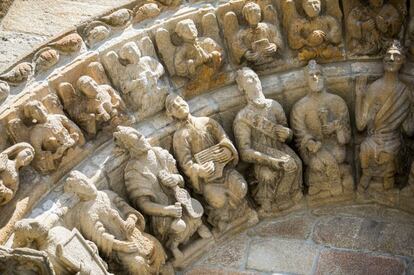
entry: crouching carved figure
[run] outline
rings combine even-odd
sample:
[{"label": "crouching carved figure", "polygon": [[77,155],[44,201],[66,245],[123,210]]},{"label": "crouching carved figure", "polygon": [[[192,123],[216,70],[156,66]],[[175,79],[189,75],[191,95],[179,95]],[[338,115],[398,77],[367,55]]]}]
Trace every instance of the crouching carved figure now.
[{"label": "crouching carved figure", "polygon": [[30,164],[34,157],[35,152],[33,147],[27,143],[24,142],[13,145],[0,153],[0,206],[5,204],[12,200],[18,190],[19,186],[19,169]]},{"label": "crouching carved figure", "polygon": [[119,124],[126,119],[123,114],[125,110],[125,104],[115,90],[111,86],[104,84],[99,84],[90,76],[84,75],[78,79],[77,83],[78,93],[70,83],[65,82],[60,84],[58,91],[59,95],[62,100],[65,109],[74,121],[87,133],[89,137],[94,137],[101,128],[107,125],[113,127]]},{"label": "crouching carved figure", "polygon": [[[34,167],[44,174],[46,174],[56,170],[60,164],[69,153],[71,151],[78,147],[82,146],[85,142],[84,137],[80,129],[70,120],[66,116],[58,114],[53,114],[49,113],[43,103],[37,100],[32,100],[23,107],[24,115],[25,119],[29,120],[34,125],[29,129],[28,138],[35,151],[35,157],[33,163]],[[12,128],[17,125],[8,125]]]},{"label": "crouching carved figure", "polygon": [[102,191],[98,191],[93,183],[84,175],[77,171],[72,171],[65,184],[65,192],[73,192],[79,197],[80,201],[66,216],[70,223],[74,224],[86,238],[96,243],[99,249],[106,257],[117,258],[125,270],[131,274],[158,274],[163,270],[166,256],[162,246],[155,238],[148,234],[144,233],[145,223],[144,217],[140,213],[130,206],[120,197],[115,193],[109,190]]},{"label": "crouching carved figure", "polygon": [[309,196],[311,200],[317,200],[341,196],[344,198],[353,194],[353,181],[351,167],[346,162],[346,144],[350,141],[351,135],[349,116],[347,105],[341,97],[327,92],[325,85],[321,67],[312,59],[304,73],[308,83],[309,89],[308,95],[297,102],[292,109],[291,118],[291,123],[299,151],[307,167],[305,179],[306,183],[309,187]]},{"label": "crouching carved figure", "polygon": [[220,125],[214,120],[207,117],[194,117],[190,114],[188,104],[179,96],[172,94],[167,97],[166,104],[167,113],[180,122],[180,127],[175,133],[173,139],[174,152],[181,167],[190,180],[191,185],[194,191],[202,196],[206,203],[208,221],[214,226],[217,231],[222,232],[229,228],[231,221],[241,217],[252,218],[252,221],[257,218],[256,213],[251,210],[251,216],[247,217],[250,209],[245,198],[247,191],[247,183],[241,174],[234,169],[239,159],[236,149]]},{"label": "crouching carved figure", "polygon": [[124,176],[127,193],[132,205],[150,217],[151,221],[151,228],[155,236],[171,250],[175,258],[179,259],[184,256],[179,249],[178,245],[186,243],[192,235],[196,232],[203,238],[209,238],[212,236],[208,228],[202,223],[201,218],[203,214],[203,208],[199,202],[189,196],[188,192],[184,188],[184,181],[182,176],[178,172],[175,159],[168,151],[158,147],[152,147],[143,135],[133,128],[127,127],[118,127],[118,131],[114,133],[115,143],[129,154],[129,160],[124,172]]},{"label": "crouching carved figure", "polygon": [[237,82],[239,89],[245,92],[248,105],[238,113],[233,125],[236,139],[241,158],[245,162],[254,164],[254,174],[257,184],[252,191],[254,199],[261,207],[260,212],[266,213],[275,210],[281,210],[292,207],[296,203],[302,198],[302,167],[301,160],[285,142],[292,138],[292,132],[287,126],[287,118],[281,105],[275,101],[265,98],[262,92],[261,82],[255,72],[248,68],[244,68],[238,71]]}]

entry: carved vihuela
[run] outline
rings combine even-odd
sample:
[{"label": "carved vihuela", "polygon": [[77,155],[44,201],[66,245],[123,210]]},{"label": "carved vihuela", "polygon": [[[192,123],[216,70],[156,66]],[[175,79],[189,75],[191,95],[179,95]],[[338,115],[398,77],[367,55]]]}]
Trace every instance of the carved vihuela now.
[{"label": "carved vihuela", "polygon": [[0,245],[0,274],[14,269],[24,274],[171,274],[190,265],[222,240],[255,224],[262,218],[276,216],[298,209],[336,203],[377,203],[414,212],[414,95],[411,88],[414,83],[414,34],[413,3],[401,0],[265,0],[251,1],[238,0],[204,4],[190,2],[181,7],[179,1],[137,1],[83,24],[45,44],[0,75]]}]

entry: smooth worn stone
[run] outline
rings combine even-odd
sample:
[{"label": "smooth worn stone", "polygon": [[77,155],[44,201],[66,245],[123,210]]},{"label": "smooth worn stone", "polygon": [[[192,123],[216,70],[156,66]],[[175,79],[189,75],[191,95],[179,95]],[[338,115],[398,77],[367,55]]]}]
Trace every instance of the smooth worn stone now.
[{"label": "smooth worn stone", "polygon": [[[32,49],[41,44],[46,38],[45,36],[23,33],[11,31],[6,31],[0,30],[0,72],[4,71],[21,57],[25,54],[29,53]],[[14,50],[9,50],[12,48]]]},{"label": "smooth worn stone", "polygon": [[373,219],[350,217],[327,217],[318,222],[315,227],[313,235],[313,239],[316,243],[321,244],[328,245],[340,248],[359,249],[365,249],[382,252],[390,253],[395,255],[414,256],[414,226],[405,224],[381,222]]},{"label": "smooth worn stone", "polygon": [[302,241],[292,241],[272,239],[263,239],[252,242],[247,261],[247,268],[267,272],[285,272],[299,274],[309,274],[312,269],[314,260],[318,253],[318,247],[314,245],[306,243]]},{"label": "smooth worn stone", "polygon": [[258,275],[263,273],[252,271],[238,271],[226,269],[225,268],[221,269],[205,267],[196,267],[184,273],[184,275]]},{"label": "smooth worn stone", "polygon": [[315,219],[310,217],[306,215],[293,217],[291,218],[289,217],[283,220],[279,221],[272,221],[263,223],[254,228],[249,230],[248,234],[253,237],[273,237],[295,239],[307,239],[312,229]]},{"label": "smooth worn stone", "polygon": [[393,257],[379,256],[372,255],[365,253],[359,253],[331,250],[323,250],[320,255],[317,265],[316,274],[321,275],[351,274],[355,275],[374,274],[378,275],[393,274],[404,274],[405,266],[401,260]]},{"label": "smooth worn stone", "polygon": [[[46,36],[53,36],[69,28],[105,11],[108,10],[108,6],[98,5],[96,0],[94,4],[77,2],[64,0],[48,0],[44,1],[32,0],[27,1],[21,0],[16,0],[1,23],[4,30],[11,31],[17,31]],[[30,24],[28,24],[28,20],[30,17]]]},{"label": "smooth worn stone", "polygon": [[234,268],[236,269],[242,267],[244,260],[245,255],[247,251],[249,238],[244,234],[243,234],[235,238],[225,245],[211,251],[205,260],[201,261],[201,265],[222,266],[228,268]]}]

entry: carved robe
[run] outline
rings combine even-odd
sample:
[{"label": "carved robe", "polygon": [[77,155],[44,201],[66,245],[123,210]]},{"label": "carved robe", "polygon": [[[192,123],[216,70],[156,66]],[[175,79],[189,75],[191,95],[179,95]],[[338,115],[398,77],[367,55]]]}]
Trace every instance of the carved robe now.
[{"label": "carved robe", "polygon": [[[302,180],[302,167],[301,160],[289,146],[277,140],[276,135],[271,128],[281,126],[287,127],[287,120],[282,106],[278,103],[272,100],[266,100],[266,106],[262,109],[249,105],[239,112],[234,121],[234,130],[237,143],[242,160],[246,162],[254,164],[254,174],[258,183],[252,191],[253,196],[258,203],[266,201],[272,201],[278,203],[289,200],[294,196],[301,192]],[[255,158],[255,151],[265,155],[268,155],[274,158],[291,157],[295,160],[297,167],[294,171],[289,172],[285,172],[282,168],[277,170],[268,166],[264,160]]]},{"label": "carved robe", "polygon": [[[152,236],[143,232],[145,227],[145,221],[141,214],[129,205],[115,193],[106,189],[105,191],[98,191],[97,197],[93,200],[80,202],[71,210],[71,221],[79,221],[76,225],[83,235],[88,239],[96,243],[102,253],[107,256],[116,256],[129,271],[135,274],[158,274],[160,267],[164,264],[166,256],[160,243]],[[116,239],[122,241],[133,241],[139,248],[138,252],[128,253],[113,250],[113,241]],[[123,222],[129,214],[134,214],[138,217],[139,229],[135,228],[132,236],[126,236],[124,229]]]},{"label": "carved robe", "polygon": [[374,82],[368,90],[363,103],[363,115],[369,118],[367,125],[367,137],[361,144],[360,151],[361,161],[361,165],[367,174],[376,177],[389,177],[395,175],[397,157],[401,147],[401,127],[410,114],[410,90],[404,83],[398,82],[394,90],[385,90],[385,87]]},{"label": "carved robe", "polygon": [[[149,197],[154,203],[166,206],[173,205],[177,202],[172,189],[165,186],[160,182],[157,176],[160,170],[165,170],[175,176],[181,177],[178,173],[175,160],[168,151],[158,147],[153,147],[147,154],[143,155],[139,158],[134,158],[130,159],[125,169],[124,176],[126,188],[129,199],[138,210],[140,206],[138,200],[141,197]],[[168,239],[171,233],[170,228],[174,218],[170,217],[156,216],[150,216],[151,222],[151,228],[155,235],[161,242],[165,243]],[[195,219],[189,216],[184,209],[182,218],[187,225],[186,230],[173,237],[180,243],[184,243],[194,234],[201,223],[201,219]]]},{"label": "carved robe", "polygon": [[[294,105],[291,115],[291,124],[302,159],[307,166],[307,179],[309,187],[309,195],[316,195],[322,192],[327,192],[334,196],[342,193],[344,189],[353,190],[353,183],[351,171],[349,165],[345,164],[346,156],[346,149],[345,145],[350,141],[351,134],[348,109],[344,100],[338,96],[330,93],[323,92],[318,95],[307,96],[303,98]],[[339,129],[329,135],[323,134],[322,127],[325,123],[334,122],[332,121],[339,120]],[[321,148],[315,153],[308,150],[307,145],[310,140],[321,143]]]},{"label": "carved robe", "polygon": [[[234,147],[221,126],[213,119],[206,117],[192,117],[193,122],[188,122],[175,132],[173,140],[174,151],[178,162],[186,175],[189,177],[191,185],[196,193],[202,194],[207,203],[207,210],[209,210],[209,217],[210,223],[214,224],[223,217],[222,205],[214,205],[214,196],[218,194],[222,197],[226,198],[228,206],[232,209],[236,209],[244,203],[244,198],[247,192],[247,184],[242,175],[233,168],[238,162],[238,153]],[[233,160],[224,168],[222,177],[211,181],[206,180],[198,176],[198,172],[200,165],[196,161],[194,155],[221,142],[225,142],[230,146],[228,147],[232,152]]]},{"label": "carved robe", "polygon": [[[179,76],[192,78],[193,76],[197,76],[200,66],[206,65],[209,61],[207,57],[210,54],[214,51],[218,51],[219,53],[223,54],[223,50],[213,39],[209,38],[201,37],[202,38],[197,38],[194,44],[189,43],[185,42],[182,46],[177,47],[176,51],[174,55],[174,65],[177,75]],[[188,62],[190,59],[194,61],[194,65],[197,71],[193,75],[190,71]]]},{"label": "carved robe", "polygon": [[[329,58],[336,54],[339,55],[339,49],[333,48],[341,42],[342,36],[341,26],[335,18],[331,16],[319,16],[315,18],[303,18],[298,20],[291,25],[289,29],[289,36],[288,34],[289,45],[294,49],[301,50],[305,50],[313,53],[312,58],[322,57],[323,58]],[[312,37],[313,31],[323,31],[326,35],[326,39],[319,39]]]},{"label": "carved robe", "polygon": [[270,55],[263,52],[267,46],[269,46],[271,42],[276,45],[278,52],[283,46],[283,41],[281,35],[276,26],[267,23],[261,22],[254,28],[249,27],[242,29],[238,32],[237,37],[236,43],[233,44],[234,55],[239,63],[243,60],[242,59],[247,51],[257,52],[261,53],[260,60],[255,64],[260,64],[272,61],[275,54],[273,53]]},{"label": "carved robe", "polygon": [[[355,7],[350,13],[347,19],[347,24],[349,36],[351,37],[350,44],[351,51],[355,54],[364,55],[376,54],[384,48],[385,44],[397,36],[400,31],[402,24],[402,16],[394,6],[390,4],[384,4],[380,10],[376,11],[369,6]],[[375,28],[372,30],[365,30],[361,24],[371,19],[375,21]]]}]

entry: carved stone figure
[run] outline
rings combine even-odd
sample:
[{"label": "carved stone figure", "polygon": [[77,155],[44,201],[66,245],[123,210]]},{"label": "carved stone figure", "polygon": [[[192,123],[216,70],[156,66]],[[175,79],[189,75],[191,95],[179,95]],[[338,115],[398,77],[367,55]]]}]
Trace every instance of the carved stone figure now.
[{"label": "carved stone figure", "polygon": [[110,76],[114,84],[121,92],[127,103],[133,111],[137,112],[138,118],[141,119],[148,117],[162,110],[165,105],[165,98],[167,95],[167,87],[160,83],[160,79],[165,73],[164,68],[161,63],[151,56],[142,56],[140,49],[135,42],[128,42],[122,46],[118,54],[113,51],[108,52],[104,58],[103,63]]},{"label": "carved stone figure", "polygon": [[249,68],[244,68],[238,71],[238,75],[236,80],[240,90],[245,92],[247,101],[247,106],[238,113],[233,123],[235,136],[242,161],[253,164],[254,176],[257,184],[252,191],[253,197],[260,206],[260,212],[266,213],[275,210],[281,210],[286,209],[292,206],[302,198],[302,167],[301,160],[287,144],[284,144],[292,138],[292,132],[287,126],[287,120],[282,106],[277,102],[273,100],[265,98],[262,92],[261,83],[256,73]]},{"label": "carved stone figure", "polygon": [[222,64],[222,57],[223,53],[221,48],[213,39],[204,37],[198,37],[198,32],[193,20],[189,19],[185,19],[178,22],[175,29],[176,34],[183,40],[183,44],[177,47],[174,57],[174,66],[177,75],[188,78],[193,79],[197,77],[201,73],[204,66],[212,67],[212,70],[218,71]]},{"label": "carved stone figure", "polygon": [[151,228],[155,235],[166,247],[170,248],[175,258],[178,259],[184,257],[177,245],[186,243],[192,235],[196,232],[203,238],[210,238],[212,236],[208,228],[202,223],[201,218],[203,214],[203,208],[199,202],[191,197],[184,188],[184,179],[178,172],[175,159],[168,151],[158,147],[152,147],[142,134],[130,127],[119,127],[117,132],[113,133],[117,145],[128,152],[129,156],[129,160],[124,172],[124,176],[126,188],[129,199],[134,207],[141,210],[145,214],[149,216],[151,220]]},{"label": "carved stone figure", "polygon": [[144,233],[145,223],[144,217],[136,210],[131,207],[120,197],[115,193],[109,190],[98,191],[93,183],[84,175],[77,171],[72,171],[66,181],[65,188],[65,192],[73,192],[79,197],[80,201],[66,216],[81,232],[85,237],[96,244],[101,252],[107,257],[115,258],[119,259],[123,268],[128,272],[132,274],[158,274],[164,267],[166,256],[162,246],[155,238],[148,234]]},{"label": "carved stone figure", "polygon": [[[97,249],[94,243],[85,241],[82,236],[78,234],[79,239],[74,242],[71,238],[72,232],[66,228],[61,226],[56,226],[50,229],[46,225],[41,223],[37,220],[31,219],[25,219],[15,223],[15,233],[13,243],[13,248],[26,247],[46,252],[47,255],[53,267],[54,272],[58,275],[66,275],[75,274],[80,275],[95,274],[108,275],[106,264],[99,256]],[[70,255],[66,255],[64,250],[69,242],[71,250]]]},{"label": "carved stone figure", "polygon": [[382,182],[382,187],[384,191],[393,188],[397,162],[401,147],[401,130],[409,131],[412,127],[407,119],[410,113],[410,94],[413,92],[398,78],[398,73],[405,60],[405,57],[399,44],[396,40],[393,45],[388,49],[383,60],[384,71],[384,76],[366,87],[366,78],[361,77],[357,79],[355,112],[357,129],[360,131],[366,130],[367,136],[360,145],[360,159],[362,171],[359,187],[366,190],[372,182]]},{"label": "carved stone figure", "polygon": [[276,13],[272,5],[268,5],[266,8],[267,12],[263,14],[263,21],[262,18],[262,10],[258,3],[248,2],[242,7],[242,14],[248,25],[240,29],[236,13],[232,11],[227,12],[224,18],[223,26],[225,31],[225,35],[227,43],[231,50],[236,62],[239,64],[246,60],[250,65],[259,65],[271,62],[275,59],[277,53],[280,53],[284,45],[280,31],[278,26],[274,25],[276,23],[277,19]]},{"label": "carved stone figure", "polygon": [[405,15],[403,10],[398,10],[394,5],[383,0],[366,0],[364,4],[353,7],[347,18],[348,48],[352,55],[368,55],[368,56],[380,54],[384,50],[392,44],[393,39],[397,39],[401,30]]},{"label": "carved stone figure", "polygon": [[179,164],[190,180],[191,186],[195,193],[202,195],[207,209],[208,221],[220,232],[226,230],[233,219],[237,219],[241,215],[245,216],[248,206],[245,197],[247,193],[247,183],[240,173],[233,169],[239,160],[238,154],[235,147],[227,136],[222,127],[213,119],[206,117],[194,117],[190,114],[188,104],[179,96],[171,94],[167,97],[166,104],[167,113],[180,122],[180,128],[174,133],[173,142],[174,152]]},{"label": "carved stone figure", "polygon": [[84,75],[79,78],[77,82],[77,87],[79,92],[76,92],[73,86],[69,82],[64,82],[59,85],[58,93],[63,103],[65,109],[70,116],[88,135],[90,137],[96,136],[97,132],[105,126],[109,126],[113,128],[126,120],[123,114],[125,110],[125,104],[114,89],[110,86],[105,84],[99,84],[90,76]]},{"label": "carved stone figure", "polygon": [[312,59],[308,65],[304,73],[308,84],[309,94],[294,104],[291,114],[291,125],[293,129],[298,149],[303,160],[307,167],[305,179],[309,189],[308,193],[311,200],[319,200],[337,196],[348,197],[353,194],[353,180],[351,168],[346,162],[346,144],[349,143],[351,137],[350,120],[347,106],[344,100],[339,96],[329,93],[326,88],[322,68]]},{"label": "carved stone figure", "polygon": [[46,253],[41,251],[36,250],[27,248],[20,248],[12,249],[0,246],[0,273],[7,275],[11,274],[28,275],[55,275],[53,268]]},{"label": "carved stone figure", "polygon": [[340,9],[338,0],[326,0],[325,6],[326,10],[322,12],[322,0],[300,0],[304,15],[300,16],[296,9],[295,2],[291,1],[285,0],[283,4],[284,10],[284,17],[285,26],[288,31],[288,41],[291,48],[298,51],[298,58],[305,61],[316,58],[327,59],[331,59],[341,57],[342,53],[339,46],[342,41],[342,30],[341,23],[342,13]]},{"label": "carved stone figure", "polygon": [[50,114],[42,103],[37,100],[32,100],[25,105],[23,109],[25,118],[31,121],[34,125],[30,130],[30,142],[34,149],[35,150],[34,167],[42,173],[46,174],[55,170],[70,151],[70,150],[83,145],[85,142],[82,132],[76,125],[65,116],[58,114]]},{"label": "carved stone figure", "polygon": [[27,143],[24,142],[13,145],[0,153],[0,206],[6,204],[13,199],[19,187],[19,169],[25,166],[29,165],[34,158],[35,152],[33,147]]}]

